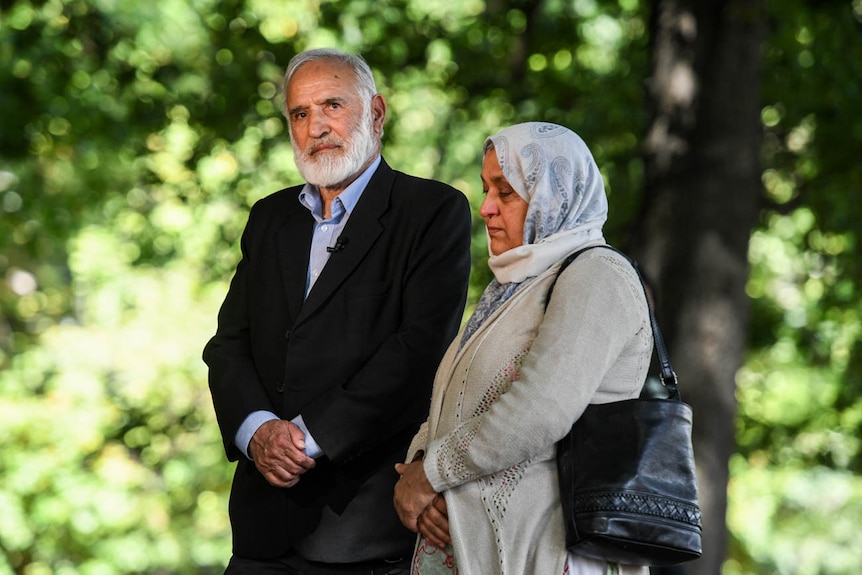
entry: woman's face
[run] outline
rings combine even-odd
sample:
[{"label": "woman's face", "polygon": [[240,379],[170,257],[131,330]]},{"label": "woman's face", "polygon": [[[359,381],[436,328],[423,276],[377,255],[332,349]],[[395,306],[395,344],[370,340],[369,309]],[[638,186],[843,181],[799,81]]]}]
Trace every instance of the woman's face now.
[{"label": "woman's face", "polygon": [[480,214],[485,220],[490,243],[490,250],[493,255],[498,255],[510,249],[522,245],[525,220],[529,203],[516,193],[505,177],[500,166],[495,150],[491,148],[485,153],[481,175],[485,197],[481,205]]}]

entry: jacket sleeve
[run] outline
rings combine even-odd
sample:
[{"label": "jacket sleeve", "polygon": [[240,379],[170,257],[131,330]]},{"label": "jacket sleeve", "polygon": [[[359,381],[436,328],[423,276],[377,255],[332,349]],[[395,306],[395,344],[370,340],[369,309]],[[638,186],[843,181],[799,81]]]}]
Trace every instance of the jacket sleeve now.
[{"label": "jacket sleeve", "polygon": [[218,330],[204,347],[203,358],[209,369],[209,386],[227,457],[232,461],[244,456],[234,443],[235,434],[246,417],[251,413],[258,410],[277,411],[265,391],[252,358],[248,316],[248,283],[247,272],[249,259],[255,251],[250,247],[254,235],[256,206],[251,211],[247,225],[241,240],[241,258],[231,282],[228,292],[218,314]]}]

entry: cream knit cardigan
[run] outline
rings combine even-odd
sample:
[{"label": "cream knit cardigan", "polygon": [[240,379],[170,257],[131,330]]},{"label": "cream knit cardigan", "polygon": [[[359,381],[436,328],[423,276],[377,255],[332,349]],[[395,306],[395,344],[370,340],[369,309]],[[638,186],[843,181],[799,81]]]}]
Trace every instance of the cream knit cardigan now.
[{"label": "cream knit cardigan", "polygon": [[[562,575],[567,557],[555,459],[555,443],[564,436],[589,403],[604,403],[637,397],[648,372],[653,342],[647,307],[638,275],[624,258],[609,249],[593,249],[581,255],[561,273],[546,311],[545,296],[560,266],[559,262],[520,290],[490,316],[459,351],[460,334],[444,356],[436,376],[429,415],[412,442],[406,461],[410,461],[418,450],[425,450],[424,468],[431,485],[445,496],[459,575]],[[647,573],[646,568],[624,567],[623,573]]]}]

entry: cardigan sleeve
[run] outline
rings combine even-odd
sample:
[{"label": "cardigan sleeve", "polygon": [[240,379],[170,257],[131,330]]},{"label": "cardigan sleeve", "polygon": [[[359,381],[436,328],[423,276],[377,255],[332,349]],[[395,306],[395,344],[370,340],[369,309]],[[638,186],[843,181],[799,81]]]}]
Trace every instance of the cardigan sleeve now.
[{"label": "cardigan sleeve", "polygon": [[422,423],[419,429],[411,442],[406,455],[405,462],[409,462],[413,461],[418,453],[425,450],[428,434],[428,421]]},{"label": "cardigan sleeve", "polygon": [[[649,362],[652,342],[643,332],[650,329],[645,298],[635,271],[621,256],[605,250],[596,250],[580,257],[560,274],[535,338],[521,365],[517,381],[483,412],[461,422],[450,433],[429,442],[424,467],[430,483],[438,492],[528,461],[554,456],[554,446],[567,432],[589,403],[599,403],[636,397],[642,386]],[[631,374],[618,381],[617,374]]]}]

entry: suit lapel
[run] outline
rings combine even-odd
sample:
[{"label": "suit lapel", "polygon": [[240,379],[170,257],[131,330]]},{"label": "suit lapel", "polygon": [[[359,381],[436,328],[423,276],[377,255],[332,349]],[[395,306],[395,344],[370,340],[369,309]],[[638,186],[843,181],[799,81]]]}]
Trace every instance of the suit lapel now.
[{"label": "suit lapel", "polygon": [[278,231],[278,249],[289,314],[291,318],[297,318],[303,305],[313,229],[313,217],[297,200],[292,204],[292,208],[284,224]]},{"label": "suit lapel", "polygon": [[297,324],[310,315],[327,300],[344,282],[364,258],[384,229],[379,219],[387,209],[395,177],[394,171],[382,160],[380,165],[363,192],[341,235],[347,242],[342,250],[331,255],[323,270],[308,295],[297,319]]}]

